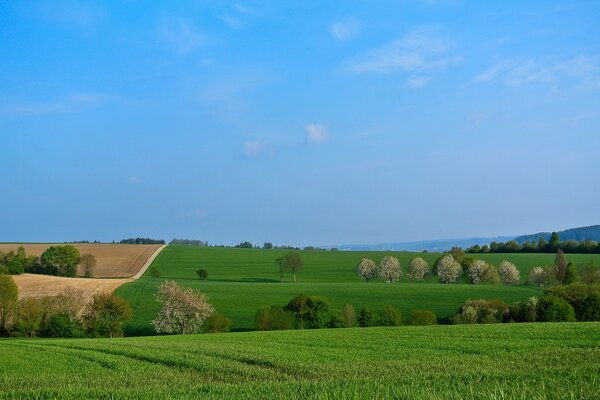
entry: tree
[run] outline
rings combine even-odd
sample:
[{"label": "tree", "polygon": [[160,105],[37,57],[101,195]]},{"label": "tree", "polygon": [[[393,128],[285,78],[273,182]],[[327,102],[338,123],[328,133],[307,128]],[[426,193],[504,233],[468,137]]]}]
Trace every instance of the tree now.
[{"label": "tree", "polygon": [[528,284],[536,286],[544,286],[548,284],[549,280],[548,271],[541,267],[534,267],[530,272],[528,278]]},{"label": "tree", "polygon": [[552,251],[556,251],[559,249],[560,243],[560,238],[558,233],[556,232],[552,232],[549,242],[548,246],[551,252]]},{"label": "tree", "polygon": [[433,325],[437,324],[437,319],[436,315],[432,312],[427,310],[416,310],[411,313],[410,325]]},{"label": "tree", "polygon": [[94,275],[94,273],[97,263],[95,256],[91,254],[82,254],[80,260],[80,264],[83,270],[83,276],[87,278],[92,278]]},{"label": "tree", "polygon": [[284,308],[287,311],[291,312],[294,316],[300,328],[310,328],[314,329],[319,328],[325,328],[330,309],[330,303],[325,299],[318,296],[308,296],[301,294],[292,299]]},{"label": "tree", "polygon": [[569,285],[574,283],[578,281],[579,280],[579,276],[577,272],[575,265],[571,262],[570,261],[567,265],[563,282],[564,285]]},{"label": "tree", "polygon": [[459,263],[455,261],[451,255],[447,254],[440,259],[438,264],[438,268],[437,272],[439,279],[442,283],[456,283],[459,279],[462,273],[462,269]]},{"label": "tree", "polygon": [[155,320],[151,321],[157,333],[178,333],[182,334],[193,333],[201,333],[204,321],[213,314],[214,310],[213,306],[209,304],[207,296],[188,287],[182,287],[174,281],[165,281],[159,287],[156,296],[156,300],[163,305]]},{"label": "tree", "polygon": [[285,266],[283,257],[280,257],[275,260],[275,264],[278,268],[280,275],[280,279],[282,284],[284,282],[284,278],[285,272],[287,269],[287,267]]},{"label": "tree", "polygon": [[402,316],[400,311],[396,308],[390,305],[386,305],[378,312],[377,319],[378,325],[383,326],[400,326],[402,323]]},{"label": "tree", "polygon": [[269,242],[265,242],[263,245],[263,249],[264,249],[268,250],[273,249],[273,244]]},{"label": "tree", "polygon": [[503,283],[509,285],[518,285],[520,281],[520,272],[514,264],[505,260],[500,263],[499,268],[499,273]]},{"label": "tree", "polygon": [[327,323],[327,327],[330,328],[343,328],[348,327],[345,317],[342,311],[337,309],[335,309],[330,312],[329,319]]},{"label": "tree", "polygon": [[282,266],[291,272],[293,276],[293,282],[296,282],[296,274],[303,269],[303,260],[301,255],[297,252],[288,252],[282,259]]},{"label": "tree", "polygon": [[565,300],[563,298],[550,295],[539,298],[538,311],[538,320],[544,322],[574,322],[576,319],[573,307]]},{"label": "tree", "polygon": [[21,274],[24,272],[26,263],[27,261],[27,257],[24,248],[21,246],[19,246],[16,254],[10,252],[7,261],[7,269],[10,274]]},{"label": "tree", "polygon": [[413,279],[418,282],[422,282],[427,274],[429,273],[429,266],[423,258],[419,257],[414,257],[410,262],[408,268],[408,275]]},{"label": "tree", "polygon": [[397,258],[390,256],[385,256],[381,261],[379,266],[378,275],[388,283],[393,283],[397,281],[401,277],[403,273],[401,266]]},{"label": "tree", "polygon": [[9,325],[14,317],[16,310],[18,299],[18,289],[12,277],[7,275],[0,275],[0,334],[8,332]]},{"label": "tree", "polygon": [[217,333],[230,331],[229,330],[232,323],[232,320],[215,311],[209,318],[207,318],[204,324],[204,331],[208,333]]},{"label": "tree", "polygon": [[482,277],[485,272],[490,266],[482,260],[474,260],[467,272],[471,284],[478,284],[482,283]]},{"label": "tree", "polygon": [[89,336],[94,337],[118,337],[123,336],[123,324],[132,317],[132,311],[128,303],[121,298],[113,294],[107,293],[101,293],[93,296],[92,300],[87,307],[83,320],[88,332]]},{"label": "tree", "polygon": [[60,313],[51,315],[41,332],[40,336],[52,338],[80,338],[85,337],[85,333],[79,320],[65,313]]},{"label": "tree", "polygon": [[34,337],[38,336],[46,310],[44,308],[41,300],[37,298],[28,298],[20,300],[18,307],[17,318],[13,331],[15,335],[27,337]]},{"label": "tree", "polygon": [[565,277],[567,265],[567,263],[565,259],[563,250],[559,249],[556,254],[554,267],[555,271],[555,275],[558,282],[562,285],[563,282]]},{"label": "tree", "polygon": [[273,306],[262,306],[257,312],[255,316],[255,321],[257,329],[262,331],[277,330],[289,330],[294,328],[294,317],[291,312],[287,311],[281,306],[271,305]]},{"label": "tree", "polygon": [[481,283],[491,285],[499,284],[501,283],[501,279],[497,268],[493,265],[488,264],[481,277]]},{"label": "tree", "polygon": [[377,266],[373,260],[367,258],[363,258],[359,264],[357,268],[357,273],[361,278],[365,279],[368,284],[369,280],[376,276],[377,272]]},{"label": "tree", "polygon": [[600,276],[598,268],[595,263],[593,259],[588,262],[584,264],[579,266],[580,273],[581,277],[581,282],[585,284],[592,284],[600,282]]},{"label": "tree", "polygon": [[369,308],[362,308],[359,313],[358,322],[360,327],[371,327],[376,325],[376,316],[374,312]]},{"label": "tree", "polygon": [[41,262],[47,274],[71,277],[76,277],[77,266],[80,260],[80,253],[73,245],[66,245],[64,246],[52,246],[45,250],[40,257]]},{"label": "tree", "polygon": [[356,319],[356,315],[354,307],[350,304],[346,304],[343,310],[343,313],[346,324],[346,326],[351,327],[356,326],[357,321]]},{"label": "tree", "polygon": [[208,273],[206,269],[198,269],[196,272],[200,280],[207,280],[208,278]]}]

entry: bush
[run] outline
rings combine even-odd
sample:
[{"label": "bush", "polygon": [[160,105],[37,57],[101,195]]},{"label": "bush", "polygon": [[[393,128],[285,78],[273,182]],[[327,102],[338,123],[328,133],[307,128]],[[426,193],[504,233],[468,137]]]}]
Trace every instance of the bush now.
[{"label": "bush", "polygon": [[18,289],[12,277],[8,275],[0,275],[0,335],[8,333],[9,329],[9,325],[14,317],[16,311],[18,299]]},{"label": "bush", "polygon": [[95,295],[90,303],[87,307],[83,320],[87,331],[90,337],[118,337],[123,336],[123,324],[132,317],[132,312],[131,308],[127,302],[121,298],[113,294],[107,293],[101,293]]},{"label": "bush", "polygon": [[528,284],[536,286],[549,286],[557,282],[556,280],[555,273],[553,267],[534,267],[530,272],[528,278]]},{"label": "bush", "polygon": [[329,328],[343,328],[348,327],[344,313],[341,310],[335,309],[330,314],[329,320],[327,324],[328,329]]},{"label": "bush", "polygon": [[35,298],[28,298],[20,301],[19,304],[17,316],[17,320],[12,333],[16,336],[29,337],[35,337],[39,335],[45,313],[45,309],[41,299]]},{"label": "bush", "polygon": [[378,312],[377,319],[377,324],[380,326],[400,326],[402,323],[402,316],[400,311],[396,308],[390,305],[386,305]]},{"label": "bush", "polygon": [[499,284],[501,283],[501,279],[497,268],[493,265],[487,265],[487,267],[483,273],[481,277],[481,283],[483,284],[494,285]]},{"label": "bush", "polygon": [[589,296],[595,295],[600,296],[600,285],[593,285],[573,284],[568,286],[558,286],[547,289],[545,293],[548,295],[559,297],[567,301],[574,309],[576,318],[579,321],[585,321],[584,313],[589,313],[594,311],[585,311],[585,308],[590,306],[592,303],[585,305],[586,301]]},{"label": "bush", "polygon": [[575,316],[575,312],[572,306],[567,301],[562,298],[551,295],[547,295],[540,298],[538,308],[538,320],[542,322],[572,322],[576,320]]},{"label": "bush", "polygon": [[577,270],[574,264],[570,262],[569,262],[566,268],[565,275],[563,280],[563,284],[565,285],[569,285],[574,283],[578,281],[579,280],[579,276],[577,272]]},{"label": "bush", "polygon": [[600,321],[600,295],[596,294],[590,294],[585,300],[583,306],[580,321]]},{"label": "bush", "polygon": [[357,322],[355,311],[354,307],[350,304],[346,304],[343,311],[345,322],[348,327],[351,327],[356,326]]},{"label": "bush", "polygon": [[453,323],[458,324],[481,323],[498,323],[508,320],[509,315],[509,308],[507,304],[499,300],[488,300],[480,299],[478,300],[468,300],[460,307],[458,312],[452,319]]},{"label": "bush", "polygon": [[207,280],[208,278],[208,273],[206,269],[198,269],[196,272],[200,280]]},{"label": "bush", "polygon": [[225,332],[229,331],[232,321],[231,319],[227,318],[218,312],[214,312],[210,317],[205,320],[203,328],[203,331],[209,333],[216,333]]},{"label": "bush", "polygon": [[255,316],[255,321],[257,329],[262,331],[279,330],[289,330],[294,328],[294,317],[291,312],[287,311],[281,306],[272,305],[270,306],[262,306],[257,312]]},{"label": "bush", "polygon": [[40,336],[52,338],[79,338],[86,337],[81,323],[76,319],[72,318],[67,314],[61,313],[59,314],[55,314],[50,317],[43,328]]},{"label": "bush", "polygon": [[526,301],[513,303],[509,308],[510,316],[511,319],[516,322],[534,322],[537,320],[538,304],[538,297],[531,297]]},{"label": "bush", "polygon": [[376,316],[374,312],[369,308],[362,308],[359,313],[358,322],[360,327],[369,327],[376,326],[377,321],[376,320]]},{"label": "bush", "polygon": [[432,312],[427,310],[416,310],[411,312],[410,325],[433,325],[437,324],[437,319],[436,315]]},{"label": "bush", "polygon": [[326,299],[316,296],[308,296],[301,294],[292,299],[285,307],[285,309],[293,314],[299,328],[310,328],[314,329],[326,327],[330,309],[330,304]]}]

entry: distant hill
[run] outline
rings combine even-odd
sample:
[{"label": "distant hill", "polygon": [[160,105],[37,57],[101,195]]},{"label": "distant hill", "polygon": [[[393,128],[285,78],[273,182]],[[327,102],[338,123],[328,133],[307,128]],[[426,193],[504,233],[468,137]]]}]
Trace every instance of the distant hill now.
[{"label": "distant hill", "polygon": [[[561,241],[574,240],[581,242],[581,241],[590,240],[600,242],[600,225],[594,225],[585,227],[573,228],[558,232]],[[527,241],[538,241],[542,236],[545,240],[549,240],[552,232],[541,232],[538,233],[520,236],[514,239],[516,241],[521,244]]]},{"label": "distant hill", "polygon": [[429,240],[406,242],[397,242],[374,244],[342,244],[334,246],[318,246],[324,248],[330,248],[334,247],[340,250],[365,251],[406,251],[417,252],[425,250],[431,252],[442,252],[447,251],[456,246],[467,248],[477,244],[480,245],[488,244],[493,241],[501,242],[511,240],[514,236],[499,237],[450,239]]}]

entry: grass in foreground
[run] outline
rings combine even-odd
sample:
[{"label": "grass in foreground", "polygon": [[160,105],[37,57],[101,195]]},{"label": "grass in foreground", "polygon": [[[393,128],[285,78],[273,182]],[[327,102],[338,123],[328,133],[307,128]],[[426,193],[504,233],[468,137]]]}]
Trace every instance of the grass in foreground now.
[{"label": "grass in foreground", "polygon": [[337,399],[352,398],[497,399],[596,398],[600,395],[600,323],[540,323],[461,326],[443,326],[292,331],[115,339],[49,340],[0,340],[0,398],[293,398]]}]

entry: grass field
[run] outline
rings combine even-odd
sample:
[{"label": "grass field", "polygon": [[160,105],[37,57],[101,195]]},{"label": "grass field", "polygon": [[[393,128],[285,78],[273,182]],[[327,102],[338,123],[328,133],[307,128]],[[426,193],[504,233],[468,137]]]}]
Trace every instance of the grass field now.
[{"label": "grass field", "polygon": [[[520,286],[516,287],[477,285],[444,285],[437,283],[434,278],[425,283],[415,283],[404,277],[401,282],[393,285],[377,281],[366,284],[355,274],[355,267],[362,257],[371,257],[378,262],[387,252],[336,252],[308,251],[302,252],[305,264],[303,271],[298,274],[298,283],[291,283],[289,274],[284,284],[279,282],[279,275],[273,260],[287,252],[275,250],[206,248],[170,245],[161,252],[152,265],[161,271],[161,279],[151,279],[148,272],[140,279],[117,288],[117,294],[127,299],[135,309],[134,317],[127,329],[128,335],[153,334],[150,322],[157,314],[160,305],[154,300],[157,285],[164,280],[173,279],[206,293],[219,311],[233,320],[233,330],[246,330],[254,328],[254,313],[263,304],[284,304],[294,296],[301,293],[324,296],[331,300],[334,307],[342,307],[347,303],[352,303],[357,310],[362,307],[380,307],[388,303],[398,307],[406,318],[414,309],[427,309],[433,311],[441,318],[447,318],[454,314],[461,303],[468,298],[500,299],[509,302],[524,299],[542,293],[539,288]],[[538,265],[551,265],[555,257],[550,254],[488,254],[481,257],[495,264],[506,258],[517,264],[524,280],[531,268]],[[593,257],[600,261],[600,255],[567,255],[567,259],[577,263],[586,261]],[[408,263],[417,253],[393,253],[399,259],[405,270]],[[199,281],[195,271],[200,268],[208,269],[209,281]],[[440,254],[419,254],[431,264]]]},{"label": "grass field", "polygon": [[538,323],[534,324],[515,324],[339,329],[300,331],[256,332],[114,339],[44,340],[0,340],[0,398],[55,398],[68,399],[91,398],[226,398],[347,399],[351,398],[490,399],[592,399],[600,397],[600,323]]}]

